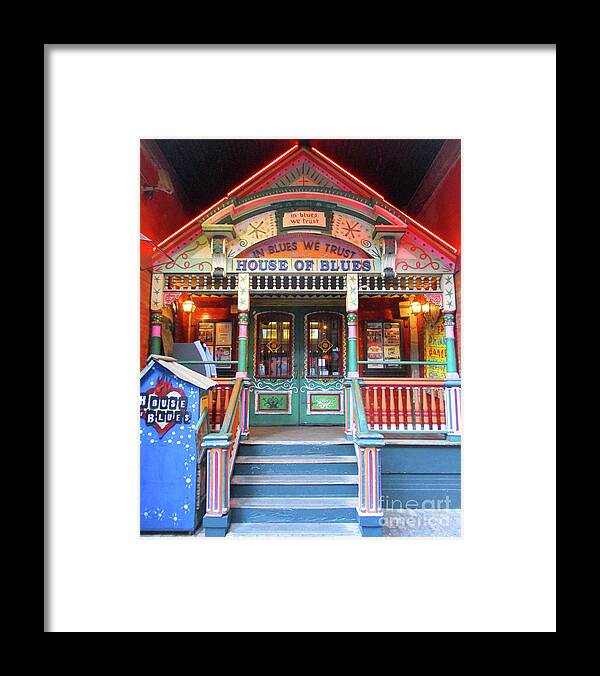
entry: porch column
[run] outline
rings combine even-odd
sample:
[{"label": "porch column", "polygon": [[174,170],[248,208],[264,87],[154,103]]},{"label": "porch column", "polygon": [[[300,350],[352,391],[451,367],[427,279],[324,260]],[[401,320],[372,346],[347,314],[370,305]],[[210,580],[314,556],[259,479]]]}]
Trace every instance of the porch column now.
[{"label": "porch column", "polygon": [[443,308],[445,328],[446,360],[447,364],[444,395],[446,415],[446,438],[450,441],[461,441],[461,380],[457,368],[455,329],[455,315],[456,307],[454,285],[454,276],[450,274],[442,275],[441,283],[443,295]]},{"label": "porch column", "polygon": [[238,365],[236,377],[247,377],[247,342],[248,314],[250,307],[250,298],[249,294],[250,288],[250,275],[247,273],[238,274],[237,310],[238,308]]},{"label": "porch column", "polygon": [[[359,378],[357,358],[357,321],[358,299],[358,275],[354,273],[346,274],[346,312],[347,334],[347,357],[346,378]],[[354,412],[353,409],[353,402],[350,390],[352,380],[346,380],[344,386],[345,433],[347,439],[353,439],[352,424]]]},{"label": "porch column", "polygon": [[162,348],[162,341],[161,337],[162,321],[163,291],[164,277],[163,273],[152,273],[150,305],[150,323],[151,327],[150,350],[150,354],[161,354]]},{"label": "porch column", "polygon": [[382,536],[383,516],[382,494],[381,487],[381,447],[385,444],[381,434],[372,433],[372,438],[355,439],[355,446],[358,458],[359,480],[359,495],[357,513],[362,537],[378,537]]},{"label": "porch column", "polygon": [[358,274],[347,274],[346,279],[347,286],[346,293],[346,307],[348,332],[347,361],[347,377],[351,378],[359,376],[358,370],[357,345],[357,322],[358,300]]},{"label": "porch column", "polygon": [[[250,300],[249,292],[250,288],[250,275],[246,273],[238,275],[238,361],[236,378],[242,378],[247,379],[248,373],[248,331]],[[249,434],[249,382],[245,382],[242,390],[241,397],[240,423],[241,427],[241,438],[246,439]]]},{"label": "porch column", "polygon": [[446,369],[446,379],[454,380],[459,379],[457,364],[455,338],[455,312],[448,312],[444,314],[445,330],[446,360],[447,364]]},{"label": "porch column", "polygon": [[206,511],[203,522],[206,537],[225,537],[231,520],[230,507],[230,496],[229,467],[230,455],[229,451],[230,441],[224,434],[221,440],[217,435],[211,435],[211,446],[206,449],[207,475]]}]

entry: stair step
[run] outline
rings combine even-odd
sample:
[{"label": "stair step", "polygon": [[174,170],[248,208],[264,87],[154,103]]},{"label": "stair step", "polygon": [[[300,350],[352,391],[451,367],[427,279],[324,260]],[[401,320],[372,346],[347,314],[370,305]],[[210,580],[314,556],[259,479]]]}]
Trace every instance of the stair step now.
[{"label": "stair step", "polygon": [[278,484],[269,483],[265,484],[235,484],[231,486],[231,498],[254,497],[280,497],[284,498],[293,497],[351,497],[358,498],[358,484],[303,484],[299,485],[295,484]]},{"label": "stair step", "polygon": [[356,455],[341,455],[337,456],[333,455],[267,455],[254,456],[237,454],[236,463],[245,464],[323,464],[346,463],[356,463]]},{"label": "stair step", "polygon": [[355,508],[357,504],[357,499],[353,497],[343,497],[317,498],[295,497],[286,498],[276,497],[266,497],[254,498],[231,498],[231,508],[240,509],[271,509],[275,510],[298,509],[334,509]]},{"label": "stair step", "polygon": [[275,474],[270,475],[233,475],[231,482],[232,484],[275,485],[325,485],[348,484],[358,484],[358,475],[336,475],[332,474],[322,475],[303,475],[297,474],[293,475]]},{"label": "stair step", "polygon": [[257,443],[253,444],[245,443],[240,444],[239,451],[240,455],[264,456],[296,454],[301,455],[347,455],[352,454],[354,449],[352,444],[347,444],[337,443],[335,444],[312,441],[305,442],[297,441],[299,442],[271,443]]},{"label": "stair step", "polygon": [[226,537],[258,536],[269,537],[278,537],[282,536],[295,537],[352,536],[361,537],[360,526],[356,523],[276,523],[264,522],[262,523],[232,523]]}]

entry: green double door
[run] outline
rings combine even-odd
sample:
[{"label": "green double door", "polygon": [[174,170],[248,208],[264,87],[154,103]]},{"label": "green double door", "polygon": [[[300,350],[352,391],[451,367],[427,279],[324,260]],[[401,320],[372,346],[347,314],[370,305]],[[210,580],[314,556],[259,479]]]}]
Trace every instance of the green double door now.
[{"label": "green double door", "polygon": [[252,312],[249,336],[250,418],[250,426],[309,425],[344,425],[344,397],[343,382],[346,370],[346,337],[344,307],[323,308],[303,306],[283,309],[260,309]]}]

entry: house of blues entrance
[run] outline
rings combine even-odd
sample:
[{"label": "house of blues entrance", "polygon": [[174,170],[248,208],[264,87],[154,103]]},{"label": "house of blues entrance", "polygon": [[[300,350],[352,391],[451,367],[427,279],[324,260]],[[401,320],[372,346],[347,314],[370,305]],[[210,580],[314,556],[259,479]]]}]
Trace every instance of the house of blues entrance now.
[{"label": "house of blues entrance", "polygon": [[391,437],[436,438],[455,444],[460,440],[460,385],[455,344],[456,299],[454,277],[457,250],[311,149],[294,147],[162,243],[156,253],[151,290],[151,353],[163,352],[217,380],[209,406],[209,435],[202,443],[208,454],[207,522],[224,533],[229,512],[229,481],[240,441],[252,436],[252,429],[267,427],[336,426],[355,447],[358,478],[358,511],[361,527],[370,528],[381,515],[380,452]]},{"label": "house of blues entrance", "polygon": [[[266,171],[243,185],[162,244],[155,261],[152,288],[152,352],[174,353],[181,361],[216,378],[219,384],[212,395],[211,428],[220,431],[236,384],[240,380],[240,422],[243,437],[259,426],[338,425],[350,436],[353,423],[352,379],[357,380],[362,398],[359,424],[373,430],[403,433],[441,432],[448,438],[459,438],[460,388],[454,334],[456,304],[454,282],[456,250],[309,148],[294,148]],[[177,350],[184,343],[189,351]]]}]

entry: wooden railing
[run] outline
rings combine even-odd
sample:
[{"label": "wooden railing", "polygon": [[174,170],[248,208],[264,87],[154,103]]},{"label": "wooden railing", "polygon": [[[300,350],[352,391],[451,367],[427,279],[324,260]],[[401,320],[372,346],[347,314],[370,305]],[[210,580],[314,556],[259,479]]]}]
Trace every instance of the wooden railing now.
[{"label": "wooden railing", "polygon": [[352,378],[345,381],[348,416],[347,421],[348,428],[347,432],[352,438],[357,458],[359,489],[357,512],[362,535],[377,535],[381,533],[379,520],[383,515],[381,504],[381,463],[380,450],[385,443],[382,434],[369,428],[365,411],[359,378]]},{"label": "wooden railing", "polygon": [[367,422],[369,429],[396,432],[446,432],[446,418],[444,398],[444,381],[428,379],[407,379],[363,378],[362,391]]},{"label": "wooden railing", "polygon": [[219,431],[207,434],[202,441],[202,447],[206,449],[207,459],[207,506],[205,520],[205,526],[210,524],[210,517],[218,517],[228,513],[230,504],[230,481],[240,440],[246,429],[247,392],[248,380],[237,377],[229,395],[228,404],[221,422]]},{"label": "wooden railing", "polygon": [[219,384],[210,390],[209,403],[209,424],[211,432],[217,432],[221,430],[226,413],[231,399],[235,381],[228,379],[214,379]]}]

